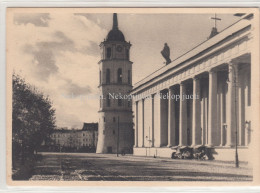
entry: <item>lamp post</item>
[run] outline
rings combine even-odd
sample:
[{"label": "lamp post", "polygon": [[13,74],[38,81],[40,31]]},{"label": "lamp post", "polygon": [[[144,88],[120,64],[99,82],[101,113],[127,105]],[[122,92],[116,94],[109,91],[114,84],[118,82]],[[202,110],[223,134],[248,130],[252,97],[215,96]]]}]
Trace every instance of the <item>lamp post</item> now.
[{"label": "lamp post", "polygon": [[231,81],[234,85],[234,89],[235,101],[234,99],[235,105],[234,109],[235,111],[235,167],[237,168],[239,167],[238,150],[238,135],[237,118],[237,65],[236,67],[233,63],[229,72],[230,74],[231,72],[234,76],[233,80],[228,80],[229,83]]},{"label": "lamp post", "polygon": [[[234,97],[235,97],[234,101],[235,105],[234,104],[235,108],[234,106],[235,114],[235,167],[237,168],[239,167],[238,150],[238,135],[237,118],[237,66],[236,66],[233,64],[231,64],[230,67],[231,67],[228,72],[228,73],[232,73],[230,74],[234,75],[232,79],[234,80],[229,80],[229,78],[228,77],[227,83],[229,82],[233,83],[232,85],[232,87],[234,83]],[[231,125],[229,126],[231,127]],[[233,128],[229,128],[231,129]]]},{"label": "lamp post", "polygon": [[236,141],[235,150],[235,165],[237,169],[239,167],[238,152],[238,134],[237,119],[237,72],[235,67],[234,70],[234,79],[235,95],[235,125],[236,129],[235,134]]}]

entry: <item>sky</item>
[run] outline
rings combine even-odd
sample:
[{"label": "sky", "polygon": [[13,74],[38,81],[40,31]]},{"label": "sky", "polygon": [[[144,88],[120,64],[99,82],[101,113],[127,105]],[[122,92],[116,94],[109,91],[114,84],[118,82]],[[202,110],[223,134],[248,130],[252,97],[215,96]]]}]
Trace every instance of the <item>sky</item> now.
[{"label": "sky", "polygon": [[[104,39],[112,27],[112,13],[103,14],[85,13],[57,13],[53,11],[48,13],[16,13],[13,18],[12,30],[8,34],[12,41],[8,46],[12,56],[10,60],[14,72],[21,75],[28,82],[50,97],[56,110],[56,118],[58,127],[76,128],[81,129],[84,122],[98,122],[98,116],[99,101],[96,96],[99,94],[98,85],[99,78],[98,62],[100,59],[100,52],[99,45]],[[126,41],[130,41],[132,45],[130,53],[130,59],[133,63],[133,84],[142,79],[154,71],[164,66],[164,59],[160,53],[166,41],[170,49],[171,53],[170,58],[173,60],[207,39],[215,22],[209,18],[215,14],[128,14],[120,13],[118,17],[119,28],[125,36]],[[216,16],[222,19],[217,23],[218,31],[221,31],[239,19],[231,14],[219,14]]]}]

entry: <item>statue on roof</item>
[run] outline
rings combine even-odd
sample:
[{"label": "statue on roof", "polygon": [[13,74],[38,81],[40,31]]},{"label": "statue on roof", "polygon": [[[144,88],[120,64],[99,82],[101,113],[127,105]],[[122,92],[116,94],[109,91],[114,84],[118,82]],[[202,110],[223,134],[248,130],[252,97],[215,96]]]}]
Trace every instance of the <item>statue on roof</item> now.
[{"label": "statue on roof", "polygon": [[164,45],[163,51],[162,49],[161,53],[163,57],[164,57],[166,61],[166,65],[169,65],[167,64],[171,63],[170,54],[170,49],[168,45],[167,44],[166,42]]}]

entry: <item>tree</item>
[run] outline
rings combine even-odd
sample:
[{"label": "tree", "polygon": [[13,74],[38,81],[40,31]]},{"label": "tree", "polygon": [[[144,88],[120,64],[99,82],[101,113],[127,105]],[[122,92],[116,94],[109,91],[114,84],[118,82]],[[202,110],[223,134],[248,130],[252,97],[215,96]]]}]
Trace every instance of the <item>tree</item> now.
[{"label": "tree", "polygon": [[52,131],[55,127],[55,110],[52,106],[52,103],[49,98],[45,96],[34,87],[26,83],[19,75],[13,74],[12,79],[13,77],[12,87],[13,85],[12,102],[12,137],[13,151],[13,156],[18,156],[14,154],[24,153],[33,154],[33,152],[37,150],[44,140],[48,140]]}]

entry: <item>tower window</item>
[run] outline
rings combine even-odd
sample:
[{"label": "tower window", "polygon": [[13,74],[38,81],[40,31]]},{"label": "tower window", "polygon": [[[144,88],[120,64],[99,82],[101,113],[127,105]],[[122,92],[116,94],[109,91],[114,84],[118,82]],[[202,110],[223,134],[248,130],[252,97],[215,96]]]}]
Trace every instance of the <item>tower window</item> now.
[{"label": "tower window", "polygon": [[101,75],[101,71],[100,70],[99,77],[99,81],[101,85],[101,79],[102,79]]},{"label": "tower window", "polygon": [[107,107],[110,107],[110,99],[108,94],[106,99],[107,103]]},{"label": "tower window", "polygon": [[126,49],[126,59],[129,60],[129,49]]},{"label": "tower window", "polygon": [[128,70],[128,84],[131,84],[131,72],[132,71]]},{"label": "tower window", "polygon": [[112,58],[111,57],[111,48],[107,48],[106,57],[108,59]]},{"label": "tower window", "polygon": [[118,83],[122,83],[122,69],[120,67],[117,72],[118,78],[117,76],[118,82]]},{"label": "tower window", "polygon": [[106,83],[110,83],[110,69],[106,69]]},{"label": "tower window", "polygon": [[128,107],[132,106],[131,105],[131,101],[129,99],[128,101]]},{"label": "tower window", "polygon": [[118,99],[118,106],[122,106],[122,99]]}]

